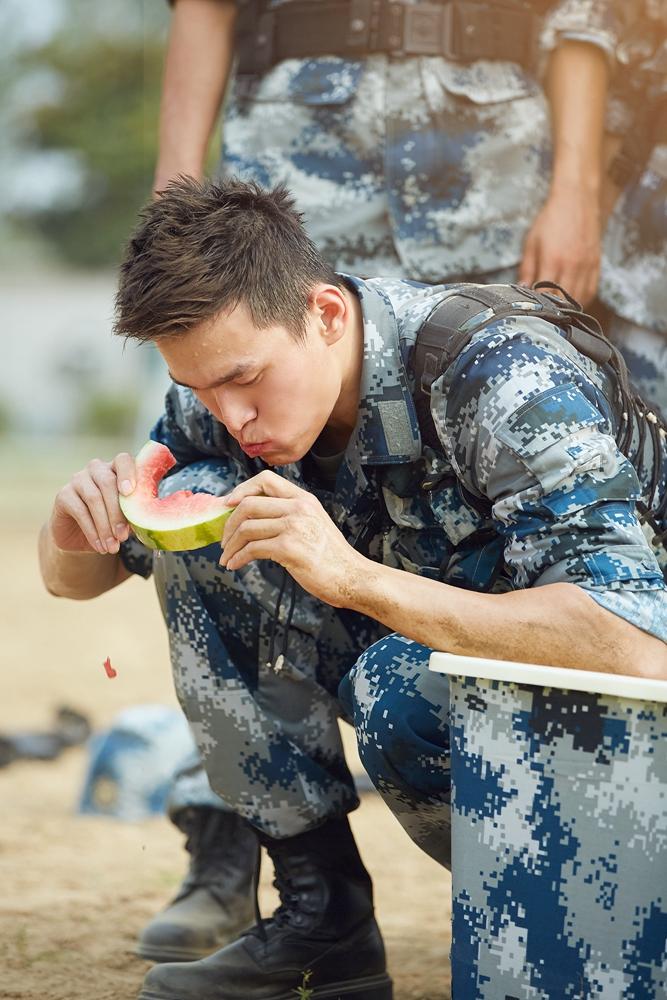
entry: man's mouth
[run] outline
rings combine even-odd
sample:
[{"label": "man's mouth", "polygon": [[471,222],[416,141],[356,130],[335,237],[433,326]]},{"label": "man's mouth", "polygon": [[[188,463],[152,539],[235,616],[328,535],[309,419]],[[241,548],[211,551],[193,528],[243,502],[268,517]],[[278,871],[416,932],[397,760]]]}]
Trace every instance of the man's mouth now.
[{"label": "man's mouth", "polygon": [[269,450],[272,441],[268,440],[257,443],[246,443],[248,444],[241,443],[241,446],[245,453],[252,457],[256,457]]}]

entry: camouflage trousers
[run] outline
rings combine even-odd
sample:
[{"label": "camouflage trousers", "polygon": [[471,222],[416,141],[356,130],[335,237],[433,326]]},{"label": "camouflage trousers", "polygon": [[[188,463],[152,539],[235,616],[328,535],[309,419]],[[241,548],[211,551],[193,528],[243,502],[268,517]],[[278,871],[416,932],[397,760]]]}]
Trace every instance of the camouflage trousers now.
[{"label": "camouflage trousers", "polygon": [[609,1000],[663,1000],[667,993],[667,754],[667,720],[665,703],[452,676],[449,693],[452,789],[452,995],[455,1000],[495,1000],[521,997],[530,1000],[575,1000],[596,996]]},{"label": "camouflage trousers", "polygon": [[606,331],[609,337],[620,349],[628,366],[632,380],[646,400],[656,404],[663,412],[667,414],[667,335],[629,322],[617,315],[613,315]]},{"label": "camouflage trousers", "polygon": [[[169,806],[172,816],[186,805],[218,805],[233,810],[267,833],[280,837],[291,836],[359,805],[354,783],[344,759],[338,721],[342,716],[358,726],[361,757],[372,779],[410,834],[433,854],[431,822],[437,825],[450,788],[446,760],[446,681],[427,672],[429,650],[397,637],[387,637],[382,625],[355,612],[329,607],[297,587],[278,565],[264,560],[231,573],[218,566],[218,545],[191,552],[159,554],[154,563],[154,576],[167,626],[176,691],[191,728],[210,783],[210,789],[195,759],[186,760],[175,782]],[[232,489],[237,470],[213,460],[195,464],[205,469],[207,489],[222,494]],[[404,699],[386,714],[383,726],[389,756],[384,759],[377,740],[384,704],[377,719],[374,704],[382,695]],[[201,477],[201,471],[190,466],[168,479],[170,493]],[[387,692],[369,681],[373,672],[393,678]],[[394,727],[393,719],[405,716],[409,704],[413,729]],[[447,845],[439,854],[448,859],[448,837],[441,827],[436,838]],[[390,736],[395,732],[403,749],[396,753]],[[338,687],[345,678],[342,702]]]}]

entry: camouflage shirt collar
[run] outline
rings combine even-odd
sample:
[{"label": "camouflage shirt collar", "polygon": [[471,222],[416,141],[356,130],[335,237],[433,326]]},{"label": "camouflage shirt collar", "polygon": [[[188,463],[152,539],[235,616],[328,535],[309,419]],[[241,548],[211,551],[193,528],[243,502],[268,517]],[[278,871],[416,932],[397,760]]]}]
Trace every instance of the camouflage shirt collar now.
[{"label": "camouflage shirt collar", "polygon": [[342,275],[346,284],[358,297],[361,304],[364,328],[364,356],[360,388],[359,416],[347,449],[348,454],[355,453],[361,463],[366,465],[397,464],[416,461],[421,456],[421,440],[415,407],[400,352],[397,320],[391,301],[377,285],[373,286],[354,276]]}]

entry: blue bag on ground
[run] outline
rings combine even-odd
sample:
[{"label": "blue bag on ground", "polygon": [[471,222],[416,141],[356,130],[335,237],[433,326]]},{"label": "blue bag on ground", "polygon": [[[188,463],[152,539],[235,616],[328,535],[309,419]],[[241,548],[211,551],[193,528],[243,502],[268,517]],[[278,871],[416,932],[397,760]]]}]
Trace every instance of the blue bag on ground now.
[{"label": "blue bag on ground", "polygon": [[93,736],[89,744],[89,761],[78,809],[79,813],[111,816],[125,820],[139,820],[154,814],[164,812],[174,773],[193,751],[194,743],[187,721],[180,710],[158,705],[137,705],[124,710],[115,718],[110,728]]}]

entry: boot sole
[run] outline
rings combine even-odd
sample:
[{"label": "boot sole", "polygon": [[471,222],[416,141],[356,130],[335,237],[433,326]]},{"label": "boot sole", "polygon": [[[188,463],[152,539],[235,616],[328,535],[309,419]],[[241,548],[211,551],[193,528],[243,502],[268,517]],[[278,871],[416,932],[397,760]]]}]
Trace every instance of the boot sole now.
[{"label": "boot sole", "polygon": [[[317,987],[306,987],[306,996],[311,989],[310,996],[313,1000],[393,1000],[393,983],[387,974]],[[193,1000],[175,994],[157,993],[151,990],[142,990],[137,1000]],[[295,1000],[296,989],[291,989],[286,992],[262,997],[261,1000]],[[221,994],[219,1000],[224,1000]]]},{"label": "boot sole", "polygon": [[226,938],[206,949],[200,950],[182,948],[180,949],[174,948],[144,947],[138,945],[133,954],[142,959],[158,963],[196,961],[207,957],[217,950],[225,946],[231,939]]},{"label": "boot sole", "polygon": [[196,961],[207,957],[236,939],[252,922],[252,918],[230,928],[208,947],[199,949],[193,948],[144,944],[140,942],[136,945],[133,954],[142,959],[159,963]]}]

